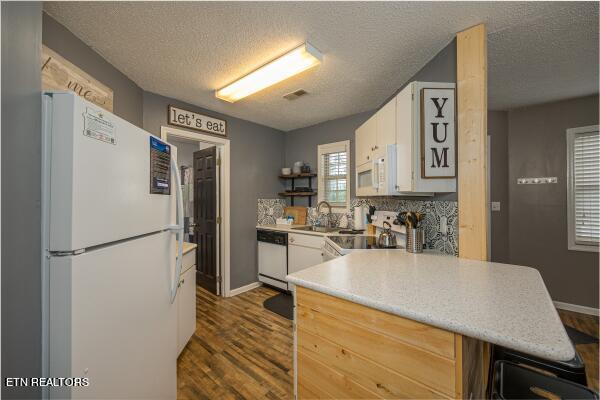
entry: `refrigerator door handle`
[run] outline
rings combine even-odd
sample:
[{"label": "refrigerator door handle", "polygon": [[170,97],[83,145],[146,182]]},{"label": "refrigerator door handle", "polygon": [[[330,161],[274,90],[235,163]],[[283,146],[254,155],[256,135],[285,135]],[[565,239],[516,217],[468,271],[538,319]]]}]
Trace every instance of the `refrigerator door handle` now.
[{"label": "refrigerator door handle", "polygon": [[183,199],[180,174],[174,157],[171,157],[171,169],[175,177],[176,197],[176,215],[177,225],[173,225],[168,228],[176,234],[177,242],[177,254],[175,270],[175,275],[173,278],[171,287],[170,300],[172,304],[176,297],[179,284],[182,267],[183,247],[184,222]]}]

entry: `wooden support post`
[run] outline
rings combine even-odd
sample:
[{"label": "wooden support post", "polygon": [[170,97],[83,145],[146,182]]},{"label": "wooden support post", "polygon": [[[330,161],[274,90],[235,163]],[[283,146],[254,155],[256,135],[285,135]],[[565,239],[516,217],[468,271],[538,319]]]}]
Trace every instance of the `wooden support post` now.
[{"label": "wooden support post", "polygon": [[480,24],[457,34],[457,101],[458,123],[458,198],[459,230],[458,234],[459,248],[459,257],[481,260],[487,260],[488,249],[489,197],[487,185],[487,43],[486,25]]},{"label": "wooden support post", "polygon": [[[459,257],[481,260],[488,260],[489,195],[487,181],[488,172],[487,158],[487,34],[485,25],[480,24],[457,34],[457,102],[458,124],[458,197],[459,231],[458,235],[459,249]],[[481,356],[481,376],[483,383],[479,394],[483,394],[487,385],[491,351],[489,343],[482,343]]]}]

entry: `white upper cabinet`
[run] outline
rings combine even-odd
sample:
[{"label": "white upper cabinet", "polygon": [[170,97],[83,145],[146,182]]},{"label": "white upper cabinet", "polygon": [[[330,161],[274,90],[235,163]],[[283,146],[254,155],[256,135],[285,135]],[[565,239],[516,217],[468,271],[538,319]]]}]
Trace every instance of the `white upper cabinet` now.
[{"label": "white upper cabinet", "polygon": [[396,126],[397,154],[396,171],[397,191],[404,193],[444,193],[456,191],[455,100],[455,83],[423,82],[412,82],[396,96],[397,122]]},{"label": "white upper cabinet", "polygon": [[384,106],[375,114],[377,125],[376,144],[374,148],[374,155],[376,158],[385,156],[385,149],[387,145],[394,144],[396,143],[396,102],[394,98]]},{"label": "white upper cabinet", "polygon": [[[358,196],[392,195],[430,196],[434,193],[456,192],[455,127],[455,108],[454,83],[412,82],[355,131],[355,156],[357,192]],[[394,149],[395,157],[390,157],[390,149]]]},{"label": "white upper cabinet", "polygon": [[[394,98],[355,131],[355,142],[356,156],[355,160],[356,170],[356,195],[361,196],[379,196],[396,194],[394,188],[395,183],[390,181],[391,175],[395,175],[395,170],[391,173],[384,173],[386,166],[390,164],[388,154],[396,151],[389,147],[395,145],[396,105]],[[389,160],[386,165],[385,160]]]},{"label": "white upper cabinet", "polygon": [[372,162],[373,158],[373,150],[377,143],[377,128],[376,113],[355,131],[355,144],[356,150],[355,161],[357,166],[361,165],[368,162]]},{"label": "white upper cabinet", "polygon": [[356,166],[360,166],[368,162],[373,162],[373,160],[384,155],[386,145],[395,143],[396,107],[394,98],[391,101],[359,127],[355,132],[356,152],[356,159],[355,157]]}]

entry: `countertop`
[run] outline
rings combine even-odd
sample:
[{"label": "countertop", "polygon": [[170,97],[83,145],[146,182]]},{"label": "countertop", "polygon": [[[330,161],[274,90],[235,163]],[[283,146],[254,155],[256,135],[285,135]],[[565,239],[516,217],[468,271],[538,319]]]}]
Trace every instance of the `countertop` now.
[{"label": "countertop", "polygon": [[[267,224],[265,225],[257,225],[256,228],[259,229],[270,230],[290,233],[303,234],[317,236],[330,236],[334,235],[339,236],[343,236],[346,234],[341,234],[337,231],[329,232],[321,232],[298,230],[293,228],[303,227],[309,225],[299,225],[295,224],[291,225],[285,225]],[[343,229],[351,229],[349,228],[340,228]],[[367,234],[365,229],[365,234]]]},{"label": "countertop", "polygon": [[387,250],[377,251],[361,250],[306,269],[287,276],[287,280],[294,284],[403,317],[547,359],[566,361],[575,357],[574,349],[539,273],[536,269],[527,267],[428,254],[412,254],[402,250]]},{"label": "countertop", "polygon": [[197,244],[188,242],[183,242],[183,250],[182,254],[185,254],[197,248]]}]

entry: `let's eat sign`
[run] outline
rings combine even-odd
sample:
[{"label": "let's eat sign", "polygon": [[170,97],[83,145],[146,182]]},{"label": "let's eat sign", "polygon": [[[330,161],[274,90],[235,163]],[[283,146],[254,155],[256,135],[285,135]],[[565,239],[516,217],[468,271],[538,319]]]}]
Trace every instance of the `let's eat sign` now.
[{"label": "let's eat sign", "polygon": [[421,94],[421,177],[425,179],[441,179],[454,178],[456,174],[455,145],[455,88],[423,88]]},{"label": "let's eat sign", "polygon": [[227,136],[227,121],[200,114],[195,112],[182,109],[169,105],[168,108],[168,124],[222,136]]}]

